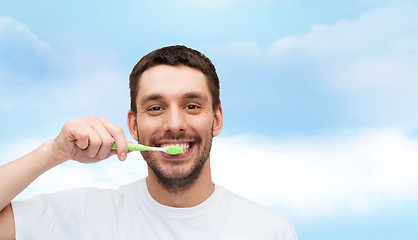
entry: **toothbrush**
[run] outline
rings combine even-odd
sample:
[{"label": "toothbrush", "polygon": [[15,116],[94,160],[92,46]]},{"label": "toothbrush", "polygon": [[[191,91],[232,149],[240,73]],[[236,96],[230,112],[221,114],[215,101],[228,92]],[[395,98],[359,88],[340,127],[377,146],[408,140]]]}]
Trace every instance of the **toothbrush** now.
[{"label": "toothbrush", "polygon": [[[164,147],[151,147],[144,145],[132,143],[127,143],[128,149],[128,150],[135,151],[161,151],[171,155],[175,155],[183,153],[183,149],[177,146],[171,145]],[[112,149],[116,149],[116,144],[114,143],[113,142]]]}]

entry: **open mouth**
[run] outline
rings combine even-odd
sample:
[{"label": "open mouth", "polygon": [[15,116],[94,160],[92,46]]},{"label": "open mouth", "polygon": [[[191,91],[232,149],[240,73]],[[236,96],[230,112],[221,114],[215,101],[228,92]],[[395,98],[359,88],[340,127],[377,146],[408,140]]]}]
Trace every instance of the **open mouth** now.
[{"label": "open mouth", "polygon": [[161,144],[160,147],[175,146],[183,149],[183,154],[187,152],[191,149],[192,145],[192,143],[190,142],[186,143],[172,144],[166,143],[168,144]]}]

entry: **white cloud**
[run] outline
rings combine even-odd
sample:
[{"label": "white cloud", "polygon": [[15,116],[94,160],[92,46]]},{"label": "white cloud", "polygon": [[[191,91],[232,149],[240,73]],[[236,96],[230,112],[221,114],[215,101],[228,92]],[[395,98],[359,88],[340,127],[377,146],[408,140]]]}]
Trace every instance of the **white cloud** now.
[{"label": "white cloud", "polygon": [[[274,209],[294,219],[314,218],[352,213],[354,211],[377,211],[382,207],[418,201],[418,191],[411,191],[418,188],[418,140],[407,136],[401,131],[395,128],[378,129],[370,129],[359,132],[344,132],[331,135],[272,138],[258,135],[244,134],[231,137],[215,137],[211,158],[211,162],[214,181],[243,196]],[[19,195],[17,199],[24,199],[43,192],[52,192],[81,186],[113,188],[146,176],[146,165],[139,153],[130,153],[126,162],[120,162],[114,157],[97,164],[86,165],[71,161],[50,170],[35,181],[32,185]],[[39,145],[41,141],[23,140],[20,142],[2,144],[2,150],[8,162],[22,155]]]},{"label": "white cloud", "polygon": [[185,1],[192,4],[203,7],[210,8],[216,8],[221,7],[228,6],[232,4],[238,0],[216,0],[212,1],[198,0],[183,0]]},{"label": "white cloud", "polygon": [[0,46],[2,46],[2,51],[6,50],[7,45],[5,44],[10,44],[29,45],[31,49],[37,49],[40,51],[46,51],[51,50],[51,46],[47,43],[41,40],[33,33],[29,27],[9,17],[5,16],[0,16],[0,35],[5,37],[0,38]]},{"label": "white cloud", "polygon": [[42,40],[36,35],[31,30],[29,27],[9,17],[4,16],[0,16],[0,72],[2,75],[0,82],[11,81],[20,81],[20,75],[30,75],[34,73],[40,73],[45,70],[52,61],[54,57],[55,53],[50,44]]},{"label": "white cloud", "polygon": [[[418,100],[416,96],[418,91],[418,31],[418,4],[407,3],[390,6],[363,13],[355,20],[341,20],[332,25],[314,25],[308,34],[297,36],[289,36],[278,39],[266,48],[261,48],[258,44],[250,42],[235,43],[222,47],[220,51],[230,56],[236,56],[237,61],[245,61],[255,63],[252,68],[259,65],[270,66],[271,71],[282,78],[288,76],[297,75],[301,84],[307,81],[322,91],[334,96],[338,102],[342,102],[349,112],[350,117],[354,116],[361,122],[392,124],[399,124],[416,128],[418,115]],[[298,73],[294,72],[297,67]]]},{"label": "white cloud", "polygon": [[[214,0],[210,1],[202,0],[181,0],[192,4],[193,4],[197,6],[208,8],[217,8],[230,6],[235,4],[252,2],[257,3],[267,3],[272,2],[277,0]],[[288,2],[292,0],[290,0],[279,0],[282,2]]]},{"label": "white cloud", "polygon": [[120,162],[116,157],[112,157],[100,163],[94,164],[83,164],[73,161],[67,162],[48,171],[37,179],[26,189],[18,196],[18,199],[26,199],[34,195],[42,193],[60,191],[73,188],[86,187],[111,188],[116,188],[121,185],[129,183],[137,180],[146,177],[146,165],[140,154],[135,152],[136,153],[130,153],[126,161]]},{"label": "white cloud", "polygon": [[4,101],[1,101],[0,104],[0,111],[8,111],[14,108],[14,103],[12,101],[4,99]]},{"label": "white cloud", "polygon": [[292,138],[288,137],[277,139],[253,135],[243,135],[227,138],[219,138],[215,140],[212,157],[213,176],[215,181],[244,196],[297,218],[306,218],[348,213],[352,211],[375,210],[382,206],[399,203],[418,200],[418,193],[410,189],[418,189],[418,140],[406,136],[396,128],[390,128],[379,130],[366,130],[355,133],[342,133],[325,136],[299,137]]},{"label": "white cloud", "polygon": [[[21,200],[27,199],[32,196],[42,193],[55,192],[73,188],[84,187],[115,188],[123,184],[129,183],[146,176],[147,172],[146,165],[139,152],[134,152],[129,154],[127,159],[121,163],[116,157],[112,157],[100,163],[94,164],[83,164],[73,161],[69,161],[54,168],[48,171],[35,180],[32,184],[15,198]],[[43,141],[37,140],[27,139],[13,142],[3,143],[0,149],[3,154],[1,165],[14,160],[28,153],[40,145]]]},{"label": "white cloud", "polygon": [[0,161],[0,165],[2,165],[26,154],[30,152],[41,144],[44,141],[37,139],[23,139],[16,141],[6,141],[6,139],[2,139],[0,146],[0,152],[2,152],[2,157]]},{"label": "white cloud", "polygon": [[[128,77],[128,73],[123,73],[113,61],[106,59],[106,55],[95,52],[75,54],[71,57],[69,65],[74,70],[62,77],[61,81],[53,83],[50,87],[54,94],[52,96],[54,99],[64,111],[87,111],[97,112],[98,109],[104,109],[108,111],[114,110],[119,111],[113,107],[117,106],[122,106],[129,101]],[[127,108],[118,113],[124,116],[127,112],[129,106],[125,104]]]},{"label": "white cloud", "polygon": [[[27,116],[41,116],[45,113],[49,114],[56,112],[56,121],[65,121],[58,118],[68,113],[77,117],[92,114],[100,115],[104,112],[112,112],[124,117],[130,107],[124,103],[129,103],[128,80],[128,73],[123,73],[112,57],[113,55],[104,50],[98,51],[87,49],[66,52],[55,49],[48,43],[42,40],[25,25],[8,17],[0,17],[0,61],[1,65],[0,70],[1,77],[0,82],[0,111],[8,112],[10,119],[25,112]],[[126,109],[119,109],[125,104]]]},{"label": "white cloud", "polygon": [[[276,139],[250,135],[216,138],[212,155],[213,175],[216,182],[244,196],[298,217],[311,217],[374,209],[378,206],[405,201],[417,201],[418,194],[410,189],[418,188],[418,142],[397,129],[366,130],[356,133],[341,133],[335,135]],[[307,65],[315,66],[319,85],[341,95],[359,116],[377,121],[393,118],[393,122],[412,124],[418,116],[416,92],[418,86],[416,66],[418,62],[417,6],[412,4],[380,9],[366,13],[352,21],[342,20],[333,25],[315,25],[309,34],[301,36],[289,36],[278,40],[265,50],[252,42],[227,45],[225,52],[239,53],[239,58],[249,58],[272,66],[303,62]],[[49,53],[54,52],[49,44],[42,41],[24,25],[6,17],[0,17],[0,34],[13,33],[17,42],[8,37],[7,44],[13,44],[15,50],[23,46],[29,49],[51,66],[61,65],[64,58],[71,73],[65,72],[62,79],[39,86],[35,91],[27,91],[32,107],[46,102],[45,108],[57,107],[66,111],[86,110],[93,111],[100,106],[109,107],[113,101],[126,101],[127,94],[119,81],[115,86],[114,79],[128,80],[111,62],[103,60],[101,54],[87,52],[61,58]],[[84,186],[113,187],[144,176],[146,167],[140,157],[132,155],[128,161],[121,163],[113,158],[99,164],[85,165],[70,162],[53,169],[38,179],[19,197],[24,198],[35,193],[59,190],[72,187]],[[1,149],[4,159],[12,160],[42,141],[19,141],[5,144]],[[5,111],[27,104],[24,99],[20,102],[13,97],[0,104],[0,110]],[[216,4],[232,3],[232,1],[215,1]],[[9,54],[14,54],[12,50],[7,50]],[[27,146],[23,151],[20,146]]]},{"label": "white cloud", "polygon": [[[66,54],[51,47],[49,43],[43,41],[25,25],[8,17],[0,17],[0,63],[5,62],[1,65],[0,72],[2,76],[0,80],[0,111],[6,113],[1,129],[2,135],[0,150],[3,152],[0,164],[4,164],[25,154],[41,144],[42,140],[27,140],[6,141],[9,137],[4,132],[14,135],[12,139],[19,139],[19,135],[28,128],[33,127],[36,121],[37,128],[44,129],[38,137],[45,138],[51,138],[50,133],[61,122],[69,121],[68,116],[80,117],[84,115],[110,113],[105,116],[114,121],[123,118],[123,124],[128,108],[129,97],[128,86],[128,73],[123,75],[108,52],[90,50],[77,51]],[[142,166],[142,162],[136,159],[120,163],[113,158],[101,165],[81,165],[73,162],[69,162],[53,169],[39,178],[26,190],[18,198],[25,198],[39,192],[56,191],[73,187],[86,186],[115,186],[126,182],[134,176],[145,174],[137,165]],[[123,176],[119,167],[127,166],[133,171],[124,171]],[[33,65],[32,70],[22,71],[26,64]],[[129,159],[133,158],[136,154],[130,154]],[[15,130],[10,130],[12,124]]]}]

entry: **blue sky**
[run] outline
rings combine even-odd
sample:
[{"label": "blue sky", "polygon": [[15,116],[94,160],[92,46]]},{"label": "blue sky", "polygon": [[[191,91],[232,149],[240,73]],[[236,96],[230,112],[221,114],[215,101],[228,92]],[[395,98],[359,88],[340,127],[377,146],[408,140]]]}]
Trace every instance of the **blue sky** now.
[{"label": "blue sky", "polygon": [[[221,80],[221,99],[225,117],[223,133],[215,139],[211,160],[215,182],[279,212],[293,221],[301,239],[402,239],[417,235],[418,209],[418,106],[418,1],[379,1],[232,0],[108,1],[43,1],[29,2],[0,0],[0,149],[3,154],[0,164],[11,161],[34,148],[42,142],[56,136],[65,122],[81,116],[94,115],[107,118],[126,130],[126,114],[129,107],[128,75],[136,62],[149,51],[172,44],[183,44],[203,52],[214,62]],[[23,199],[38,193],[83,186],[114,187],[145,176],[146,167],[139,155],[131,154],[127,162],[121,163],[113,158],[97,165],[84,165],[68,162],[43,175],[17,198]]]}]

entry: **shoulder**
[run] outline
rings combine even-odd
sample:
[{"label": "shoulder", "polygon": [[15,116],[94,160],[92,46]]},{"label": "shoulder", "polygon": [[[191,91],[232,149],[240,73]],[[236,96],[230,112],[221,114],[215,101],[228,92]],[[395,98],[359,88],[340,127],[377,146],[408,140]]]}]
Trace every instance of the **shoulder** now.
[{"label": "shoulder", "polygon": [[110,202],[118,202],[118,200],[124,198],[124,195],[128,194],[134,190],[137,186],[139,181],[120,186],[118,189],[108,188],[87,187],[75,188],[56,192],[39,194],[32,197],[26,200],[20,200],[12,202],[14,208],[23,207],[29,207],[36,206],[41,209],[47,207],[52,208],[59,207],[64,208],[70,206],[82,209],[82,206],[91,204],[92,205],[99,206],[108,204],[110,200]]},{"label": "shoulder", "polygon": [[86,205],[90,204],[98,206],[107,201],[105,200],[111,198],[112,194],[116,190],[108,189],[104,189],[84,187],[82,188],[77,188],[61,191],[50,193],[45,193],[34,196],[26,200],[12,201],[13,209],[22,208],[25,212],[33,209],[37,209],[40,211],[46,211],[46,210],[59,213],[60,212],[69,210],[71,211],[84,209]]},{"label": "shoulder", "polygon": [[234,193],[222,187],[219,187],[220,189],[223,193],[223,198],[225,198],[226,202],[229,206],[230,207],[241,211],[249,214],[253,214],[253,215],[270,219],[274,219],[282,221],[287,221],[284,216],[264,206]]},{"label": "shoulder", "polygon": [[278,237],[277,239],[297,239],[296,233],[293,224],[289,220],[279,213],[248,199],[238,195],[220,186],[218,186],[222,194],[223,202],[225,209],[228,209],[234,213],[240,218],[245,218],[246,224],[251,224],[254,228],[258,228],[271,233]]}]

